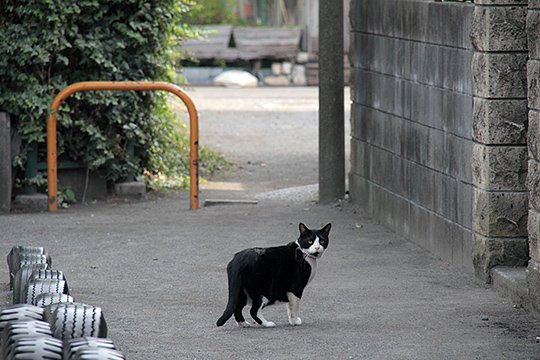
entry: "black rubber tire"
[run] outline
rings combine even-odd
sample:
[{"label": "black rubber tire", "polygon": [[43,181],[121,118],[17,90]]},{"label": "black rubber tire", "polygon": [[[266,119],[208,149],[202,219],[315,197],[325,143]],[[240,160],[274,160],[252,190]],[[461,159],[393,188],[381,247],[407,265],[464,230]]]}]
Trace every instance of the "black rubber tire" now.
[{"label": "black rubber tire", "polygon": [[51,327],[47,322],[35,320],[28,320],[26,321],[19,321],[9,322],[4,329],[2,334],[1,349],[1,359],[7,359],[7,354],[10,348],[15,342],[17,340],[22,338],[41,337],[52,337]]},{"label": "black rubber tire", "polygon": [[44,254],[45,252],[44,247],[30,246],[14,246],[10,251],[7,257],[7,262],[10,272],[16,273],[16,271],[12,271],[16,263],[19,263],[20,255],[24,253],[31,254]]},{"label": "black rubber tire", "polygon": [[53,304],[62,303],[73,303],[74,299],[69,295],[65,294],[51,293],[44,293],[38,295],[35,300],[35,305],[41,307],[45,307]]},{"label": "black rubber tire", "polygon": [[17,262],[14,263],[13,268],[16,272],[22,266],[26,264],[44,263],[48,264],[49,269],[52,265],[52,261],[49,255],[45,254],[34,254],[22,253],[19,257]]},{"label": "black rubber tire", "polygon": [[7,257],[7,261],[9,269],[10,279],[10,290],[13,286],[13,281],[16,273],[23,263],[35,263],[37,258],[42,259],[43,254],[46,263],[50,266],[52,265],[52,259],[45,252],[44,247],[26,246],[14,246],[11,250]]},{"label": "black rubber tire", "polygon": [[66,280],[63,272],[59,270],[41,269],[35,269],[31,276],[31,279],[53,279]]},{"label": "black rubber tire", "polygon": [[43,313],[44,315],[44,309],[36,306],[25,304],[16,305],[0,308],[0,333],[2,333],[9,322],[29,320],[35,320],[44,321]]},{"label": "black rubber tire", "polygon": [[120,352],[116,350],[100,348],[84,347],[77,350],[74,354],[71,360],[125,360],[125,356]]},{"label": "black rubber tire", "polygon": [[107,338],[107,327],[106,322],[100,307],[78,303],[67,303],[65,304],[55,304],[56,309],[48,318],[54,337],[65,340],[82,337],[90,337]]},{"label": "black rubber tire", "polygon": [[35,337],[33,338],[23,338],[15,341],[8,350],[6,357],[7,360],[34,360],[39,359],[62,360],[63,352],[63,344],[61,340],[50,337]]},{"label": "black rubber tire", "polygon": [[71,339],[65,342],[64,351],[64,359],[73,359],[76,351],[82,348],[101,348],[113,350],[116,350],[116,347],[112,340],[107,338],[85,337],[79,338]]},{"label": "black rubber tire", "polygon": [[29,281],[26,289],[24,298],[22,299],[25,303],[29,304],[36,305],[36,299],[38,295],[47,293],[70,294],[66,284],[64,280],[54,279],[34,279]]},{"label": "black rubber tire", "polygon": [[51,319],[52,315],[56,310],[58,307],[63,305],[63,303],[54,303],[44,307],[44,312],[43,317],[44,321],[51,323]]},{"label": "black rubber tire", "polygon": [[30,264],[22,266],[17,272],[14,279],[13,288],[13,303],[18,304],[23,303],[26,289],[29,281],[32,277],[35,270],[45,270],[49,265],[45,263],[40,263],[38,264]]},{"label": "black rubber tire", "polygon": [[14,265],[13,270],[15,272],[10,272],[10,282],[11,288],[13,288],[13,284],[16,273],[22,268],[26,266],[39,266],[39,268],[48,269],[51,265],[47,260],[47,256],[42,254],[23,254],[19,262]]}]

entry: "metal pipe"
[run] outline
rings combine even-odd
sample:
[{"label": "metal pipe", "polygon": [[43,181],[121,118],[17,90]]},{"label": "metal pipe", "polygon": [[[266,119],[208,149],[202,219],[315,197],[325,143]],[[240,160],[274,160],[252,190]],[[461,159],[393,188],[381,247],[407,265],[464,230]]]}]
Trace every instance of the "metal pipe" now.
[{"label": "metal pipe", "polygon": [[56,131],[57,123],[57,112],[63,100],[75,92],[97,90],[141,91],[165,90],[172,93],[179,97],[186,106],[189,115],[190,123],[190,209],[198,209],[199,205],[198,165],[199,161],[198,140],[199,135],[198,122],[198,114],[195,106],[191,98],[179,87],[173,84],[164,82],[126,81],[121,82],[99,81],[90,81],[88,82],[79,82],[68,86],[61,91],[53,100],[50,107],[51,111],[47,121],[47,158],[48,180],[48,211],[56,211],[58,206],[57,191],[57,135]]}]

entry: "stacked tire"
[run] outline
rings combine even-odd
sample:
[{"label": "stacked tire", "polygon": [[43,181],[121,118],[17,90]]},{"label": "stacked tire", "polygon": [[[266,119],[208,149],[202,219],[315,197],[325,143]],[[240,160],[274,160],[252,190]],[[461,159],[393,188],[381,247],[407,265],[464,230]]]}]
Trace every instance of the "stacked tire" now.
[{"label": "stacked tire", "polygon": [[17,246],[12,248],[7,258],[10,277],[10,285],[13,292],[13,305],[0,308],[0,359],[11,360],[61,359],[68,360],[118,360],[126,359],[124,355],[117,350],[112,340],[107,338],[107,326],[101,307],[75,302],[69,291],[66,279],[62,271],[52,270],[51,258],[42,247],[24,246]]}]

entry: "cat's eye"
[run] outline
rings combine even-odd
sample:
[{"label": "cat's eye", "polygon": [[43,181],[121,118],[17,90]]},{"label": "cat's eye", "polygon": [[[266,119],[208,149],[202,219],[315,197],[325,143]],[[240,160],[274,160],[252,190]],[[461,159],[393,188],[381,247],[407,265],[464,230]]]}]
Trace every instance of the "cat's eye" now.
[{"label": "cat's eye", "polygon": [[308,244],[311,244],[309,245],[313,244],[313,240],[308,240]]}]

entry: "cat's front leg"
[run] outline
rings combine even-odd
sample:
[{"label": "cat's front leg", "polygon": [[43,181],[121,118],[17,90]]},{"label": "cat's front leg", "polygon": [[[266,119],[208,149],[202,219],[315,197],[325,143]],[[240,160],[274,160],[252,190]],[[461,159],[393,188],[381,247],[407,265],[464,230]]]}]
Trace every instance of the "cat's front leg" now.
[{"label": "cat's front leg", "polygon": [[302,324],[302,320],[298,317],[298,313],[300,298],[299,298],[289,291],[287,294],[288,301],[287,306],[288,318],[290,325],[294,326],[298,326]]}]

